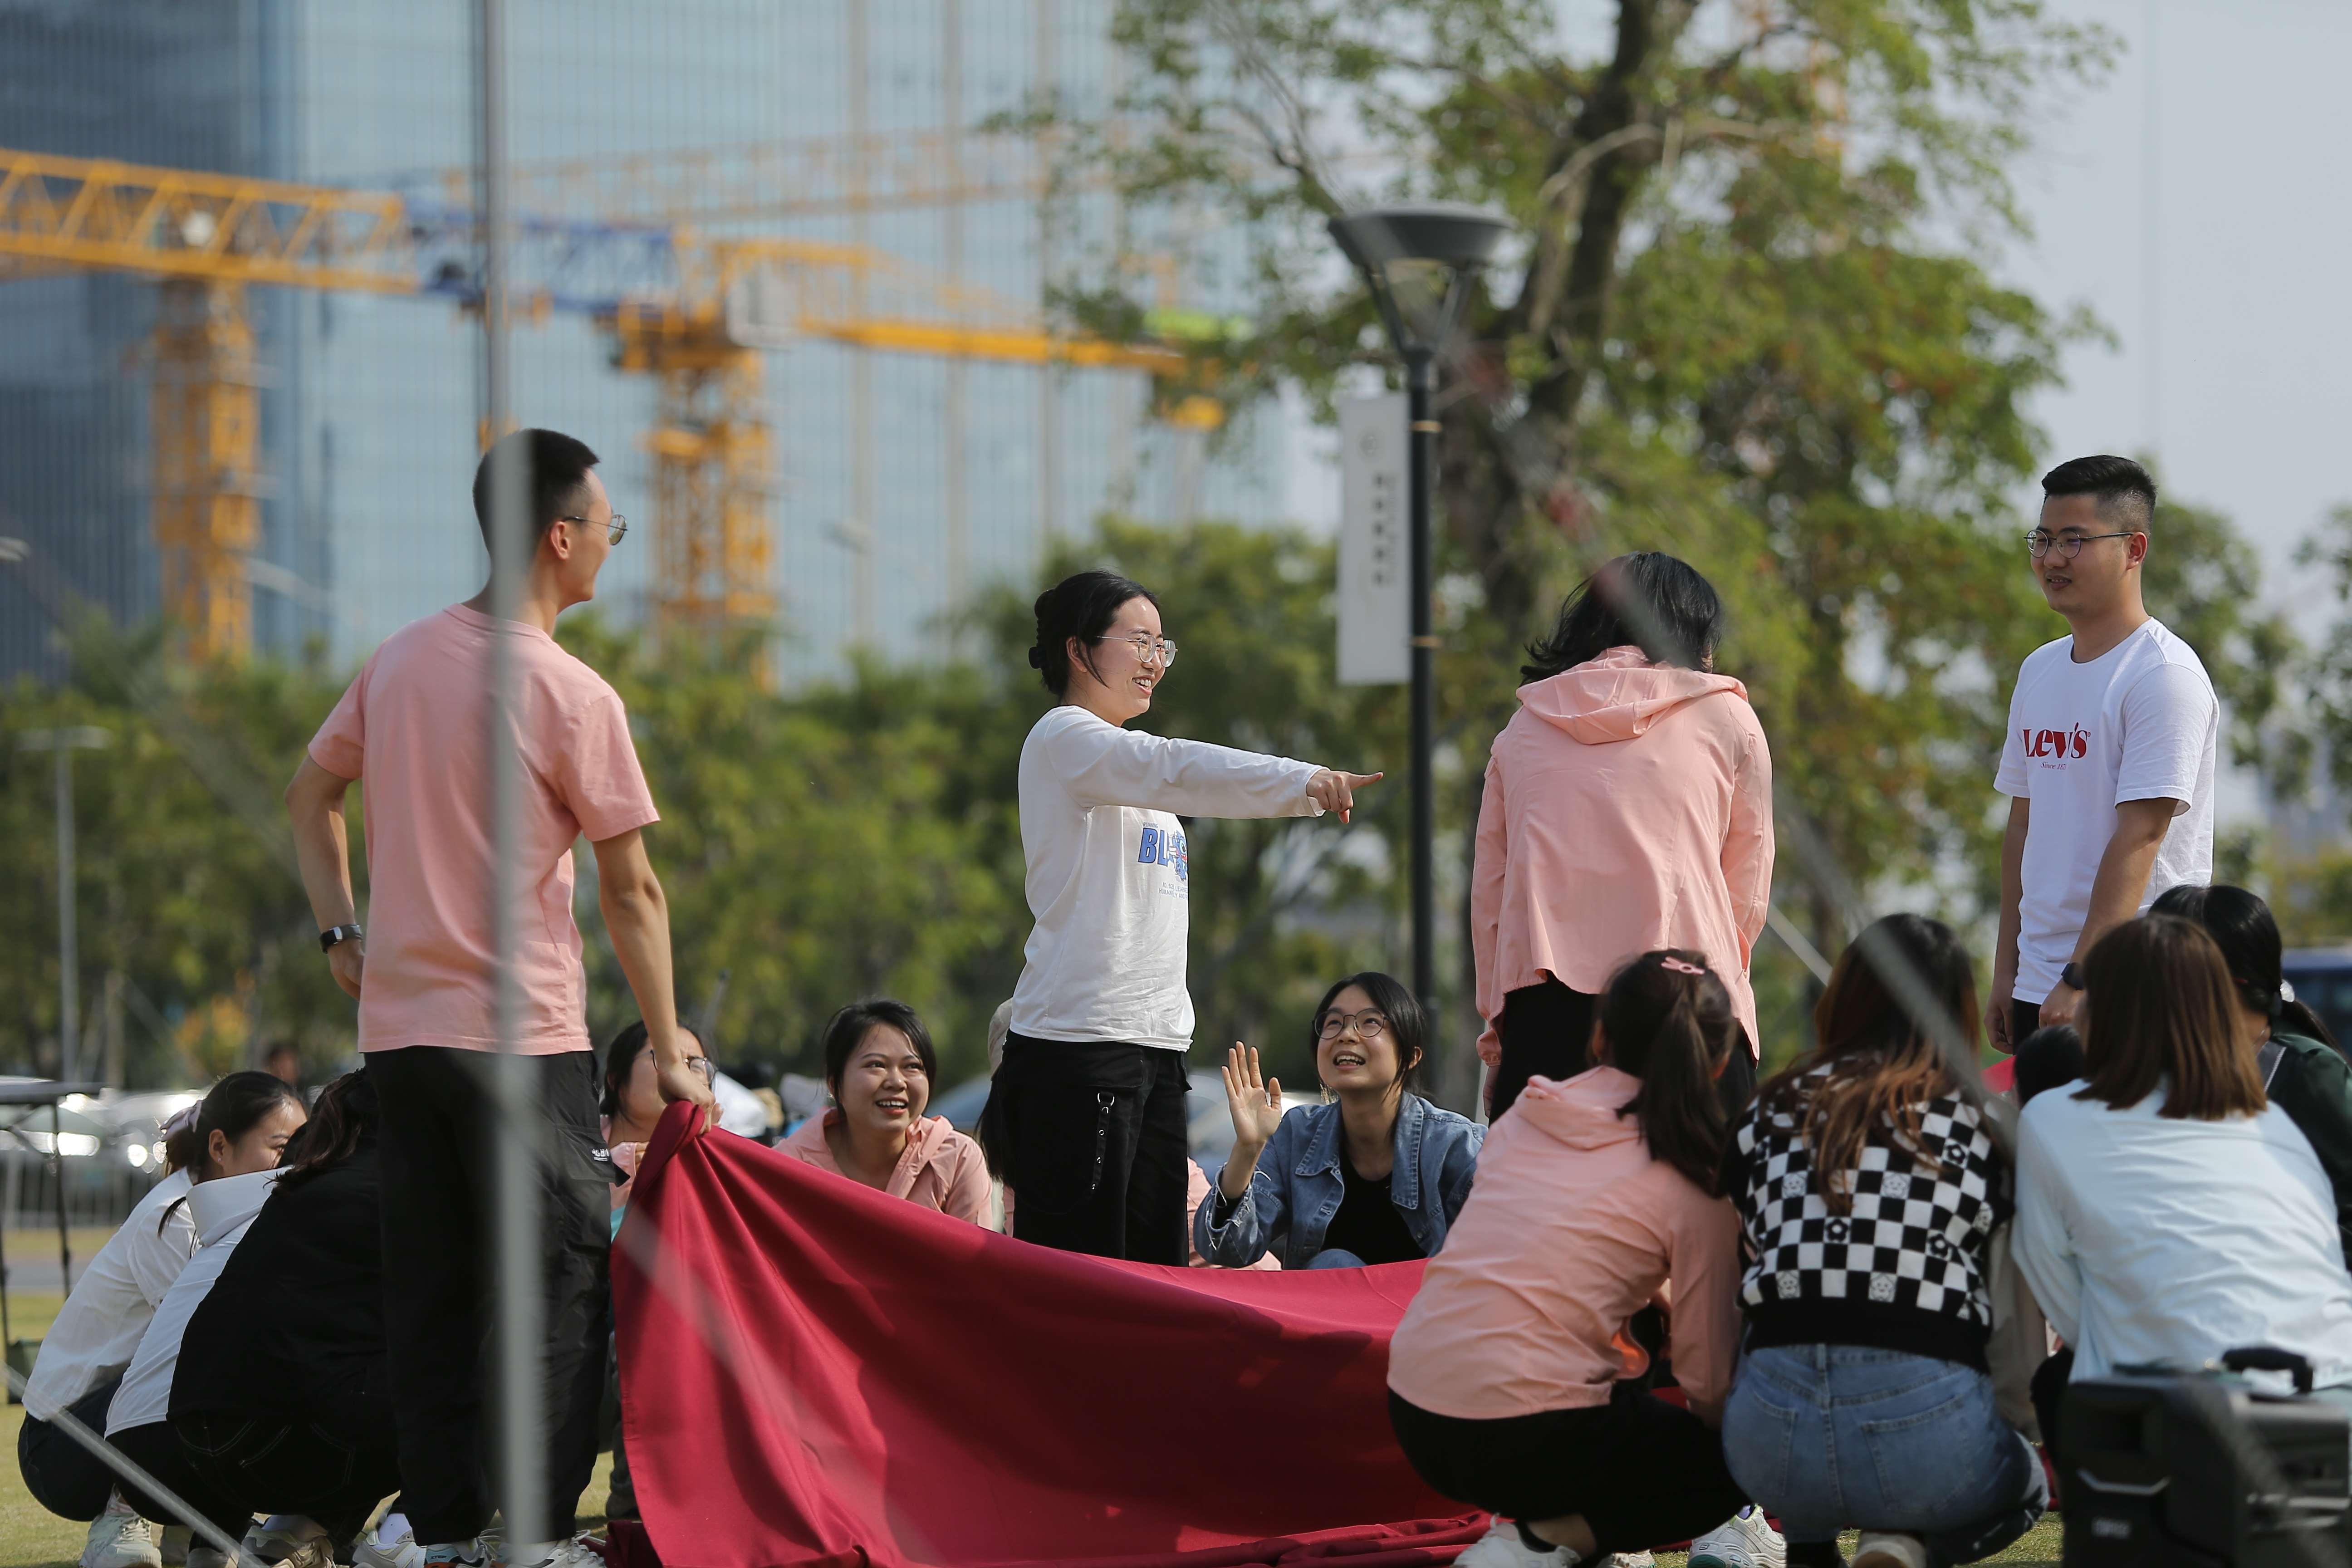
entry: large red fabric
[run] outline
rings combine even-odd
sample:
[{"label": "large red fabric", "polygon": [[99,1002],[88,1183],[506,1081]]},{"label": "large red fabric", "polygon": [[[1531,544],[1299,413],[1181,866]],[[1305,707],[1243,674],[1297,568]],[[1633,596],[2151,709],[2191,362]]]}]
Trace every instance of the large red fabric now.
[{"label": "large red fabric", "polygon": [[1384,1401],[1388,1339],[1419,1280],[1419,1263],[1353,1270],[1255,1273],[1112,1262],[1039,1248],[880,1194],[724,1132],[688,1138],[684,1106],[667,1116],[637,1175],[613,1261],[626,1441],[646,1531],[667,1568],[781,1568],[787,1564],[944,1568],[1050,1562],[1108,1568],[1213,1568],[1345,1557],[1352,1568],[1413,1568],[1449,1561],[1486,1521],[1423,1485],[1394,1444]]}]

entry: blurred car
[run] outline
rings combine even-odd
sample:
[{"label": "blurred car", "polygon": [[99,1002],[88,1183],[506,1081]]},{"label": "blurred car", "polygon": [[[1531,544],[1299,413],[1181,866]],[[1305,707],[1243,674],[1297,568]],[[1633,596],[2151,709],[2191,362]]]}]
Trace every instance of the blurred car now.
[{"label": "blurred car", "polygon": [[2283,972],[2297,998],[2312,1008],[2334,1034],[2340,1050],[2352,1037],[2352,946],[2323,949],[2289,950],[2283,956]]}]

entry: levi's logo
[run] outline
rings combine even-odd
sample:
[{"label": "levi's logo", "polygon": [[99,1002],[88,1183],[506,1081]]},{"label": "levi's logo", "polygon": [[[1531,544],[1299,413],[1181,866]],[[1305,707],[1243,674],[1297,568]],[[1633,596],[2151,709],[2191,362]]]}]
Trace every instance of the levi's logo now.
[{"label": "levi's logo", "polygon": [[2021,729],[2026,756],[2083,759],[2087,753],[2091,735],[2078,724],[2067,731]]}]

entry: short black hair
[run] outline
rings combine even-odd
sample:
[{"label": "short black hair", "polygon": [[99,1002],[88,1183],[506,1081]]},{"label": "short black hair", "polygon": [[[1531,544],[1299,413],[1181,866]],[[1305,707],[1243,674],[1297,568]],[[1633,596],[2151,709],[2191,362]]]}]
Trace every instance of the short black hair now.
[{"label": "short black hair", "polygon": [[1522,668],[1523,679],[1530,682],[1549,678],[1621,646],[1638,646],[1653,663],[1707,668],[1723,633],[1725,615],[1721,598],[1704,576],[1680,559],[1658,552],[1635,552],[1608,562],[1568,595],[1551,638],[1528,646],[1531,662]]},{"label": "short black hair", "polygon": [[520,452],[527,464],[530,544],[534,547],[557,520],[579,510],[589,471],[602,460],[586,444],[572,437],[540,427],[514,431],[493,445],[479,462],[472,485],[472,501],[485,542],[495,562],[497,552],[490,532],[492,464],[503,456]]},{"label": "short black hair", "polygon": [[2042,477],[2042,485],[2045,500],[2081,494],[2095,497],[2099,516],[2137,531],[2148,532],[2158,500],[2158,489],[2152,477],[2143,466],[2131,459],[2110,454],[2073,458],[2057,466]]},{"label": "short black hair", "polygon": [[915,1048],[928,1077],[936,1079],[938,1072],[937,1054],[931,1038],[919,1016],[907,1004],[889,998],[870,998],[842,1007],[828,1023],[824,1037],[824,1078],[829,1090],[835,1090],[848,1060],[870,1029],[878,1025],[891,1026],[903,1033]]},{"label": "short black hair", "polygon": [[[600,1114],[608,1117],[619,1114],[621,1093],[639,1052],[645,1048],[650,1034],[641,1019],[624,1027],[607,1046],[604,1060]],[[702,1048],[700,1040],[692,1028],[681,1023],[678,1033],[694,1041],[697,1052]]]},{"label": "short black hair", "polygon": [[[1046,689],[1058,698],[1066,695],[1070,675],[1067,641],[1074,637],[1086,644],[1107,634],[1119,609],[1139,597],[1159,605],[1155,595],[1129,578],[1108,571],[1088,570],[1071,574],[1035,600],[1036,643],[1029,652],[1030,666],[1039,670]],[[1099,679],[1089,654],[1086,667]]]},{"label": "short black hair", "polygon": [[1308,1045],[1311,1058],[1319,1050],[1321,1023],[1341,992],[1352,985],[1361,987],[1389,1023],[1400,1063],[1399,1086],[1409,1090],[1417,1087],[1427,1058],[1425,1010],[1406,985],[1382,972],[1363,972],[1342,977],[1329,987],[1310,1019]]}]

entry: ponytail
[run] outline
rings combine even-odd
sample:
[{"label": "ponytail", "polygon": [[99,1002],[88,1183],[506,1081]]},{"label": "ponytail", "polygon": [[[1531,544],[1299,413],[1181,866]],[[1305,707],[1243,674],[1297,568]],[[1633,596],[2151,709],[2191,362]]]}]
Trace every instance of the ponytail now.
[{"label": "ponytail", "polygon": [[1611,1065],[1641,1080],[1641,1090],[1617,1112],[1636,1117],[1652,1158],[1667,1163],[1706,1193],[1716,1192],[1727,1121],[1716,1083],[1739,1030],[1727,990],[1696,952],[1662,950],[1642,954],[1612,977],[1598,1014]]},{"label": "ponytail", "polygon": [[300,1107],[300,1099],[289,1086],[268,1072],[244,1070],[226,1075],[205,1096],[200,1105],[173,1117],[164,1129],[164,1173],[190,1170],[192,1181],[199,1183],[213,1176],[209,1149],[212,1131],[220,1131],[233,1143],[288,1101]]}]

